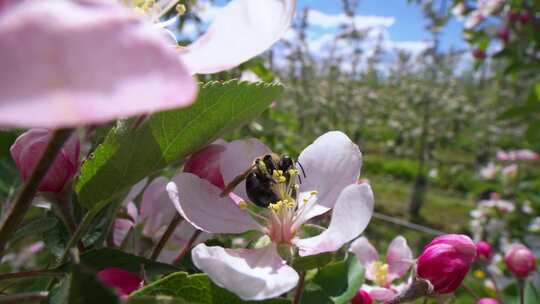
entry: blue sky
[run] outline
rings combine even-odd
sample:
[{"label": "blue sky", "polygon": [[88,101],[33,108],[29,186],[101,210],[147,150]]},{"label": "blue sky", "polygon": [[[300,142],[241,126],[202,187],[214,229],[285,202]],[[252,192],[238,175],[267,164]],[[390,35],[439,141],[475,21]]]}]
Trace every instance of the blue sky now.
[{"label": "blue sky", "polygon": [[[412,4],[408,4],[406,0],[361,0],[356,13],[361,16],[369,16],[394,17],[394,24],[387,28],[391,40],[396,41],[425,41],[429,40],[429,34],[425,29],[426,21],[419,6]],[[466,45],[462,38],[462,24],[454,18],[453,18],[445,28],[441,40],[441,47],[447,49],[451,47],[458,48],[465,48]],[[338,14],[342,12],[341,7],[341,1],[337,0],[298,0],[298,11],[307,6],[313,9],[318,10],[327,14]]]}]

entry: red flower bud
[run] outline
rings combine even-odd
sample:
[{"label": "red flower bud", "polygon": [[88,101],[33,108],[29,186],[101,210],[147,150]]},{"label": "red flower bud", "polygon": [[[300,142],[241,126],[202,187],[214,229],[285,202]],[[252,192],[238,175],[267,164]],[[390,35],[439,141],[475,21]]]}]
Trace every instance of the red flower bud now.
[{"label": "red flower bud", "polygon": [[372,304],[372,299],[368,292],[364,291],[365,290],[360,289],[356,295],[352,298],[350,303],[353,304]]},{"label": "red flower bud", "polygon": [[479,49],[475,49],[474,51],[473,49],[473,57],[478,60],[482,60],[486,58],[486,54],[483,50]]},{"label": "red flower bud", "polygon": [[418,259],[417,266],[417,271],[418,277],[429,281],[433,286],[436,293],[442,294],[452,292],[459,287],[464,278],[468,272],[476,256],[476,246],[470,238],[465,235],[450,234],[437,237],[425,247]]},{"label": "red flower bud", "polygon": [[525,12],[520,14],[519,19],[522,24],[528,24],[530,20],[530,15],[527,13]]},{"label": "red flower bud", "polygon": [[501,28],[497,34],[497,35],[502,41],[507,42],[509,41],[510,36],[510,32],[508,28],[506,27],[502,27],[504,28]]},{"label": "red flower bud", "polygon": [[507,20],[510,22],[515,22],[519,20],[520,18],[520,14],[518,12],[514,11],[510,11],[507,16]]},{"label": "red flower bud", "polygon": [[119,297],[125,298],[134,291],[142,287],[143,281],[140,277],[132,273],[119,268],[110,267],[112,268],[107,268],[97,273],[96,275],[99,281],[105,285],[115,290]]},{"label": "red flower bud", "polygon": [[[64,146],[59,151],[52,165],[38,187],[38,191],[47,192],[61,192],[66,184],[74,177],[78,170],[79,166],[80,142],[75,134],[65,142]],[[10,149],[10,153],[16,164],[24,181],[29,178],[45,150],[52,134],[51,131],[44,129],[32,129],[19,136]]]},{"label": "red flower bud", "polygon": [[482,298],[478,300],[476,304],[501,304],[496,299],[490,298]]},{"label": "red flower bud", "polygon": [[492,248],[490,244],[484,241],[479,241],[476,245],[477,252],[477,256],[479,259],[486,260],[490,260],[492,256]]},{"label": "red flower bud", "polygon": [[508,268],[515,276],[519,278],[523,278],[527,277],[530,273],[534,271],[536,267],[535,257],[531,250],[525,246],[521,244],[513,244],[506,254],[504,259],[506,264]]},{"label": "red flower bud", "polygon": [[224,181],[220,171],[220,154],[225,151],[225,147],[218,144],[211,144],[192,154],[186,162],[184,166],[184,172],[192,173],[202,178],[207,180],[216,186],[222,189],[225,187]]}]

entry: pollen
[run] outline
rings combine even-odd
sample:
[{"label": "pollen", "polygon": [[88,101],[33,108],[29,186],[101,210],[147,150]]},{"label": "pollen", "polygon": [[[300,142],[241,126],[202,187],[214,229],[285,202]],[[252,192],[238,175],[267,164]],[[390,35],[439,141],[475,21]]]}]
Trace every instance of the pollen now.
[{"label": "pollen", "polygon": [[281,170],[273,170],[272,174],[275,179],[276,177],[277,182],[280,183],[285,183],[287,180],[285,176],[283,175],[283,171]]},{"label": "pollen", "polygon": [[240,209],[244,209],[244,210],[248,208],[248,205],[246,201],[240,201],[239,203],[238,201],[238,206]]},{"label": "pollen", "polygon": [[183,4],[177,4],[175,8],[176,12],[177,12],[178,16],[181,16],[185,14],[186,10],[186,6]]}]

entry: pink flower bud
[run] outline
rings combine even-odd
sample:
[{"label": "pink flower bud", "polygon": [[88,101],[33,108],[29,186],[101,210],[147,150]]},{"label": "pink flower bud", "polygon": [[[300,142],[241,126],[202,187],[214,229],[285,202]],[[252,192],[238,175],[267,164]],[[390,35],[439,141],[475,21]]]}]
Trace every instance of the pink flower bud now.
[{"label": "pink flower bud", "polygon": [[417,266],[417,271],[418,277],[429,281],[433,286],[436,293],[442,294],[452,292],[459,287],[464,278],[468,272],[476,256],[476,246],[472,240],[466,235],[450,234],[437,237],[426,246],[418,259]]},{"label": "pink flower bud", "polygon": [[112,268],[107,268],[97,273],[96,275],[99,281],[105,285],[115,290],[119,297],[125,298],[134,291],[142,287],[143,281],[140,277],[132,273],[119,268],[111,267]]},{"label": "pink flower bud", "polygon": [[477,256],[478,258],[482,260],[490,260],[492,256],[492,248],[490,244],[484,241],[480,241],[476,244]]},{"label": "pink flower bud", "polygon": [[476,304],[501,304],[496,299],[490,298],[482,298],[478,300]]},{"label": "pink flower bud", "polygon": [[[74,177],[78,170],[79,166],[80,142],[77,136],[75,135],[68,139],[57,155],[52,165],[38,187],[38,191],[45,192],[61,192],[66,184]],[[32,129],[19,136],[10,149],[11,155],[14,160],[23,180],[26,181],[30,176],[45,150],[52,134],[52,131],[44,129]]]},{"label": "pink flower bud", "polygon": [[223,178],[219,167],[221,153],[225,151],[225,147],[218,144],[211,144],[192,154],[186,162],[184,166],[184,172],[192,173],[202,178],[207,180],[216,186],[222,189],[225,187]]},{"label": "pink flower bud", "polygon": [[372,299],[368,292],[364,291],[365,290],[360,289],[356,295],[352,298],[350,304],[370,304],[372,303]]},{"label": "pink flower bud", "polygon": [[506,254],[504,259],[506,264],[508,268],[515,276],[519,278],[523,278],[527,277],[530,273],[534,271],[536,267],[535,257],[531,250],[525,246],[521,244],[513,244]]}]

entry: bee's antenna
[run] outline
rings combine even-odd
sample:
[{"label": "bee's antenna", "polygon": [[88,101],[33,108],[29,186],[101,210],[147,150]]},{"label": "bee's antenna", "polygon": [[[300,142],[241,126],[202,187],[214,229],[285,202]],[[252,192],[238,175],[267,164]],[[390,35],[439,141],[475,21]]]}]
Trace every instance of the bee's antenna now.
[{"label": "bee's antenna", "polygon": [[297,161],[296,162],[299,166],[300,167],[303,174],[304,178],[308,178],[307,177],[305,173],[305,171],[301,163]]}]

